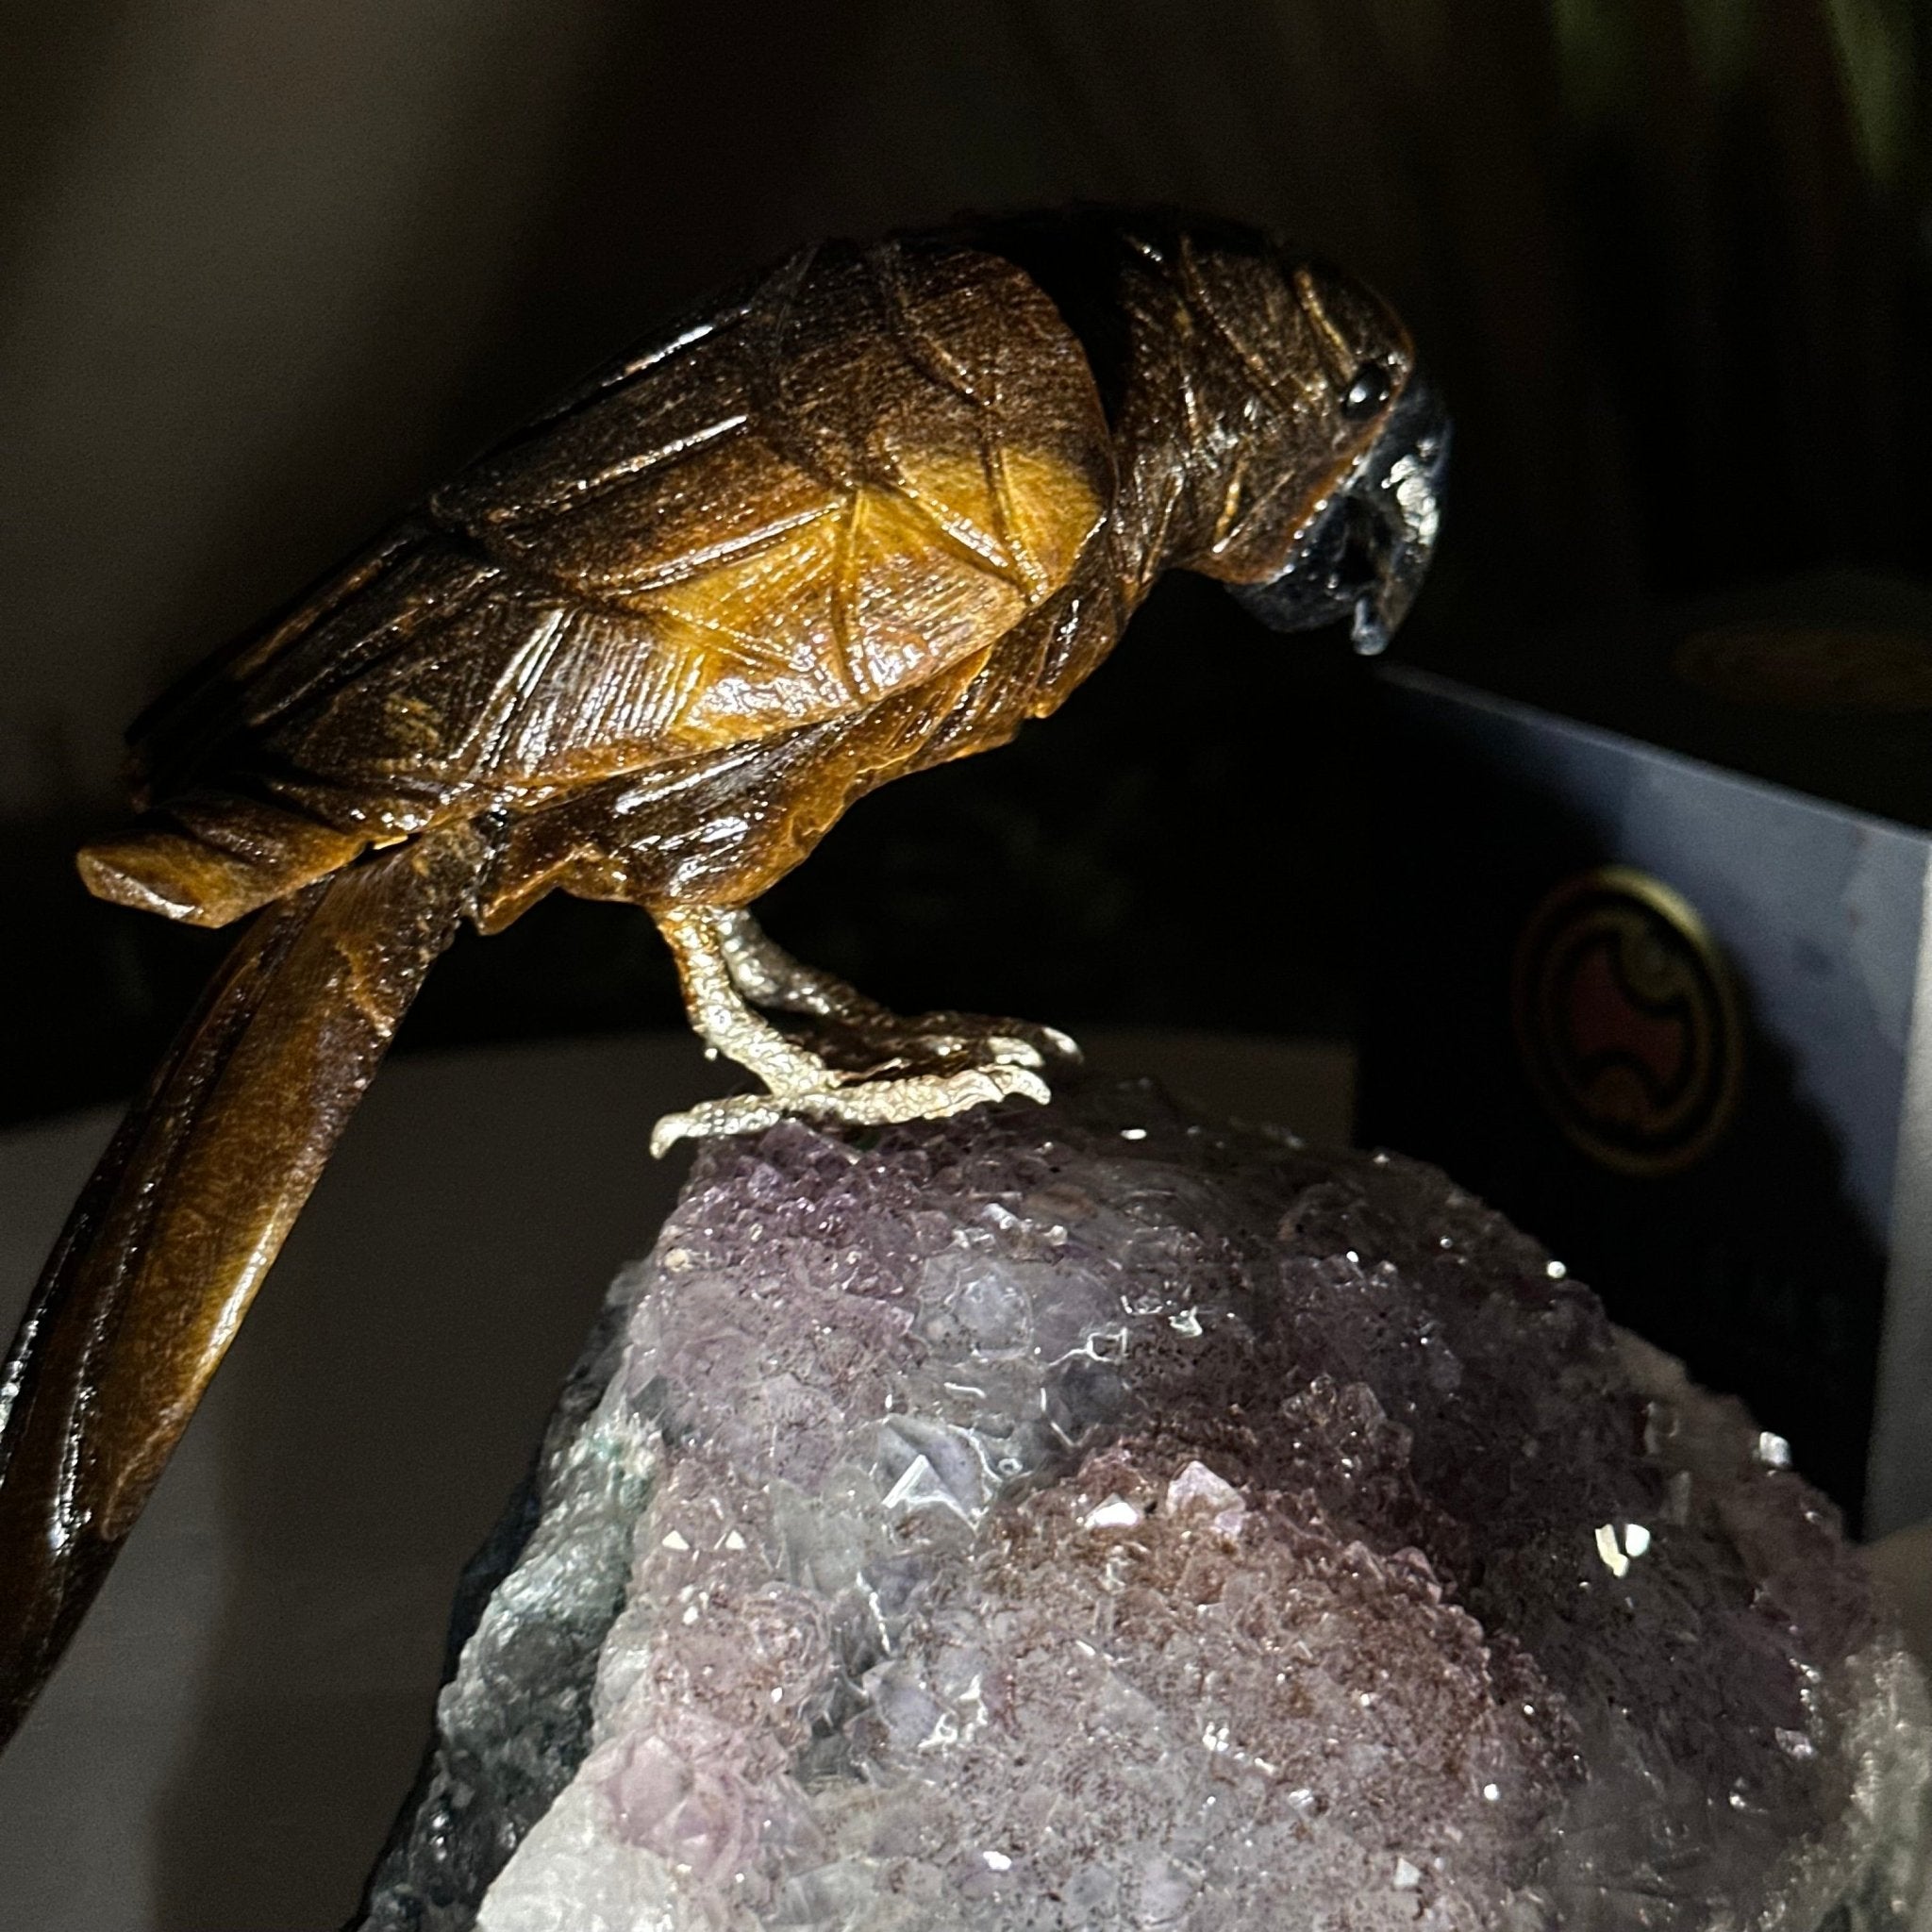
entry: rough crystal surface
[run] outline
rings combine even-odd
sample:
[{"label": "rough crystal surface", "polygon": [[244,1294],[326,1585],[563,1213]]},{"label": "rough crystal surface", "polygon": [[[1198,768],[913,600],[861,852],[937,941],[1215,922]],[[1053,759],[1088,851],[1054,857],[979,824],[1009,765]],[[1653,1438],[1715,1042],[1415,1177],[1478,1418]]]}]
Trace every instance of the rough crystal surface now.
[{"label": "rough crystal surface", "polygon": [[1144,1086],[1087,1084],[1058,1102],[843,1140],[797,1124],[707,1149],[650,1258],[627,1273],[545,1445],[525,1541],[471,1633],[442,1699],[425,1781],[371,1889],[367,1932],[1049,1932],[1543,1928],[1853,1932],[1920,1926],[1931,1749],[1924,1697],[1827,1507],[1738,1406],[1693,1390],[1673,1361],[1619,1332],[1540,1247],[1426,1167],[1195,1121]]}]

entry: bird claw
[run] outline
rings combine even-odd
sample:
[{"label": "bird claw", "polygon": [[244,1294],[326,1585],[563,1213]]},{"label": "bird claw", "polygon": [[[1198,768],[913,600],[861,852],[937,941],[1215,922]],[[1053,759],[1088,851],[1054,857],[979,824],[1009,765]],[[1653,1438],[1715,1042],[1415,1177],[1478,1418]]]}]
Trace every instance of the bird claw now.
[{"label": "bird claw", "polygon": [[1029,1022],[941,1011],[902,1022],[908,1041],[916,1049],[937,1056],[977,1052],[1001,1062],[1040,1068],[1054,1060],[1077,1065],[1084,1057],[1076,1041],[1058,1028]]},{"label": "bird claw", "polygon": [[885,1126],[916,1119],[939,1119],[1017,1095],[1045,1105],[1052,1097],[1047,1084],[1031,1068],[1004,1060],[950,1072],[863,1080],[791,1092],[729,1096],[704,1101],[685,1111],[665,1116],[656,1124],[651,1140],[652,1155],[660,1158],[681,1140],[715,1138],[761,1132],[787,1118],[801,1117],[835,1124]]},{"label": "bird claw", "polygon": [[871,1080],[885,1075],[948,1074],[975,1067],[1003,1066],[1041,1070],[1055,1062],[1076,1065],[1082,1057],[1076,1042],[1057,1029],[1022,1021],[942,1011],[901,1019],[889,1014],[854,1023],[836,1019],[814,1021],[803,1031],[835,1064],[860,1079]]}]

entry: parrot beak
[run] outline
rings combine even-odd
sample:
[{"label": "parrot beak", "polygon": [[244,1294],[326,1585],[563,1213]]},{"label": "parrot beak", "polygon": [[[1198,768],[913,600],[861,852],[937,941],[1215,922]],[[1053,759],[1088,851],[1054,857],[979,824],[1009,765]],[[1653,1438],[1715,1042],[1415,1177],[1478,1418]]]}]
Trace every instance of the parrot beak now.
[{"label": "parrot beak", "polygon": [[1357,652],[1378,654],[1406,616],[1426,572],[1438,535],[1450,440],[1450,422],[1438,392],[1419,375],[1412,376],[1378,435],[1341,489],[1322,506],[1299,537],[1287,568],[1265,584],[1227,586],[1238,601],[1274,631],[1307,630],[1348,618]]}]

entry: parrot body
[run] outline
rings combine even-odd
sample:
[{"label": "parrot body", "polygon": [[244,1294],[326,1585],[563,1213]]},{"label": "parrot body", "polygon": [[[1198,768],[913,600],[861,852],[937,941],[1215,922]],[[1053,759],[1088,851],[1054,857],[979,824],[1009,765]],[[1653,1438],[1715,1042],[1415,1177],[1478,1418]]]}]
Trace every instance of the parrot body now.
[{"label": "parrot body", "polygon": [[0,1380],[0,1740],[18,1723],[108,1569],[428,967],[465,920],[496,931],[551,889],[641,906],[671,943],[698,1031],[766,1086],[661,1123],[659,1137],[752,1130],[790,1111],[853,1123],[903,1120],[1047,1091],[1039,1069],[1072,1044],[1051,1029],[943,1014],[905,1021],[772,946],[744,908],[806,857],[853,801],[890,779],[998,744],[1056,708],[1101,661],[1160,572],[1181,566],[1224,579],[1279,628],[1349,616],[1370,644],[1399,622],[1433,544],[1444,429],[1400,325],[1372,294],[1237,227],[1095,212],[804,251],[624,358],[442,488],[282,617],[242,639],[153,706],[132,732],[139,823],[81,853],[82,876],[99,896],[205,925],[254,918],[74,1210]]}]

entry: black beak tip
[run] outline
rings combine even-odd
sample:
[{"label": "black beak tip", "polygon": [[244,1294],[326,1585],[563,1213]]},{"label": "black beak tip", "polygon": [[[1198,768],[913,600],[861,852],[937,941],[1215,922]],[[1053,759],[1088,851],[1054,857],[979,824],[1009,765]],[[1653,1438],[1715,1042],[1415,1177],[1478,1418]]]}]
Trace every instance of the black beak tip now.
[{"label": "black beak tip", "polygon": [[1309,630],[1346,621],[1356,651],[1368,657],[1383,652],[1412,604],[1430,561],[1437,536],[1450,437],[1449,419],[1432,385],[1414,379],[1354,476],[1307,528],[1284,572],[1267,583],[1230,587],[1239,603],[1276,631]]}]

